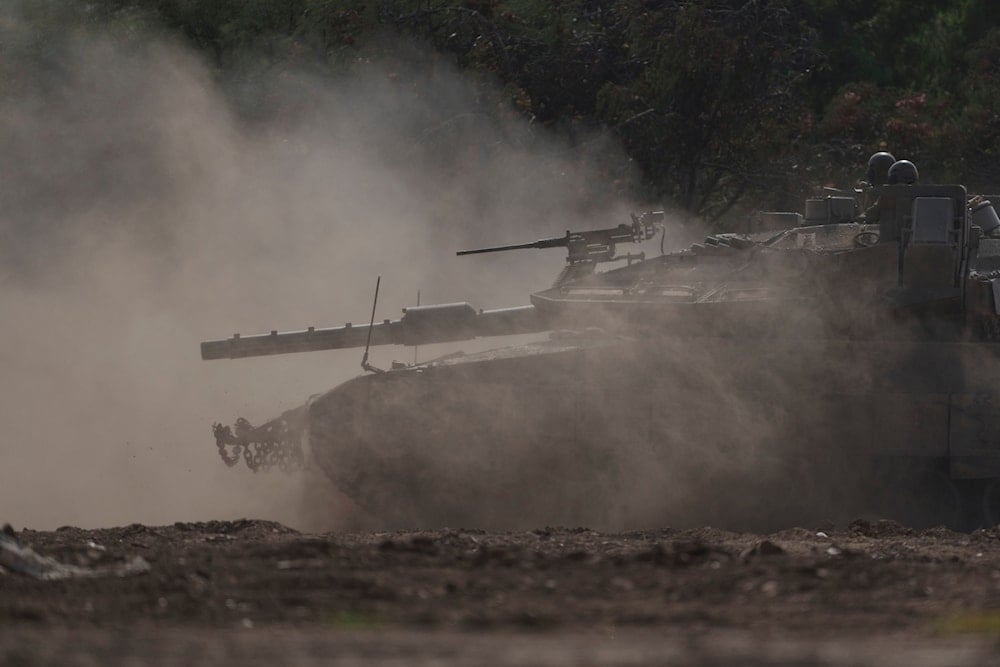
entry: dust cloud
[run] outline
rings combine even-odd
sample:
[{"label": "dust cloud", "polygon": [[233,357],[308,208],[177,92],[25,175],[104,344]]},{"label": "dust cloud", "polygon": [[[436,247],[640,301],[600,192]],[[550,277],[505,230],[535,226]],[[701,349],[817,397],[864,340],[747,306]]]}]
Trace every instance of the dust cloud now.
[{"label": "dust cloud", "polygon": [[[11,39],[17,74],[0,100],[0,118],[8,132],[0,160],[0,294],[4,315],[0,416],[4,437],[0,498],[3,520],[40,529],[244,517],[275,519],[296,527],[380,527],[314,474],[291,476],[225,469],[214,447],[210,425],[244,416],[258,424],[360,373],[360,351],[350,350],[209,363],[199,360],[198,342],[232,335],[366,321],[377,274],[383,277],[377,318],[395,317],[421,293],[423,304],[468,301],[481,308],[519,305],[552,281],[563,262],[559,250],[457,258],[454,251],[616,225],[641,206],[621,200],[608,170],[630,179],[628,159],[604,137],[571,145],[512,113],[500,120],[483,105],[497,103],[442,59],[415,47],[390,62],[359,62],[337,77],[310,69],[257,72],[243,78],[220,75],[187,49],[163,39],[128,40],[71,31],[41,48],[29,38]],[[595,493],[581,487],[533,505],[557,518],[611,528],[715,522],[738,528],[770,515],[772,525],[804,516],[786,511],[810,480],[787,484],[796,471],[773,415],[811,410],[816,402],[776,406],[767,396],[794,396],[797,389],[776,370],[763,379],[720,364],[714,351],[658,341],[655,350],[641,343],[608,360],[595,353],[577,385],[554,387],[552,396],[598,406],[611,418],[595,426],[605,444],[615,444],[617,461],[549,447],[572,425],[573,411],[528,431],[508,449],[518,475],[509,488],[546,490],[612,467],[616,483]],[[474,478],[461,479],[469,493],[451,503],[469,510],[462,521],[493,527],[523,524],[529,515],[512,515],[501,492],[490,507],[469,505],[479,492]],[[421,472],[458,471],[458,459],[478,465],[468,444],[443,439],[420,453],[433,456]],[[483,409],[511,423],[548,404],[526,406],[515,390]],[[409,348],[375,348],[373,364],[412,360]],[[659,444],[634,436],[641,426],[673,435]],[[434,429],[456,416],[430,412],[422,417]],[[725,359],[751,359],[754,353],[736,348]],[[429,345],[422,359],[454,348]],[[793,368],[796,357],[770,352]],[[642,367],[649,383],[627,375]],[[485,349],[497,340],[457,346]],[[679,244],[690,233],[670,228]]]},{"label": "dust cloud", "polygon": [[[0,295],[4,316],[0,418],[4,435],[0,498],[3,520],[42,529],[68,524],[87,526],[253,516],[302,525],[299,478],[225,469],[215,450],[210,424],[243,415],[258,423],[358,373],[360,352],[350,350],[228,362],[201,362],[198,341],[232,335],[367,320],[376,275],[383,276],[378,318],[394,317],[421,292],[423,303],[469,300],[479,307],[521,305],[531,290],[550,283],[563,260],[553,250],[472,259],[453,256],[459,248],[560,235],[565,229],[618,225],[631,209],[595,176],[596,164],[609,155],[628,169],[626,158],[600,139],[573,150],[522,119],[496,121],[483,111],[479,88],[446,62],[414,47],[412,53],[391,63],[363,62],[337,77],[306,71],[257,72],[251,79],[225,79],[183,46],[161,39],[123,39],[80,31],[38,37],[8,14],[2,27],[8,58],[0,113],[6,136],[0,156]],[[413,355],[405,348],[379,348],[372,353],[377,365]]]}]

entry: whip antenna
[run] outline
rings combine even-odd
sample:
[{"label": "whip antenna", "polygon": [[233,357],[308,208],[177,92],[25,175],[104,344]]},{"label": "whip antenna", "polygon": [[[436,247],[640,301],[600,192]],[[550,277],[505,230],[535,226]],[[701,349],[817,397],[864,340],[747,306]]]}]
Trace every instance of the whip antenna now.
[{"label": "whip antenna", "polygon": [[380,282],[380,274],[377,278],[375,293],[365,349],[361,364],[362,368],[366,371],[376,373],[380,373],[384,371],[368,363],[369,350],[375,315],[378,297]]},{"label": "whip antenna", "polygon": [[[418,357],[418,350],[419,346],[415,345],[414,348],[414,357],[413,364],[416,365]],[[420,305],[421,299],[421,292],[418,288],[416,302],[417,307],[421,306]]]}]

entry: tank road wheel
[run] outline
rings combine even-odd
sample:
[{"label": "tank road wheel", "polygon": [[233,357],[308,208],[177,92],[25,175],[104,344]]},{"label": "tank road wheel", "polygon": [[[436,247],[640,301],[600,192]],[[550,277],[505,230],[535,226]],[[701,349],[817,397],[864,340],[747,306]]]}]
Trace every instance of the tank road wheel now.
[{"label": "tank road wheel", "polygon": [[994,479],[987,482],[984,488],[982,499],[982,507],[984,526],[987,528],[1000,525],[1000,479]]}]

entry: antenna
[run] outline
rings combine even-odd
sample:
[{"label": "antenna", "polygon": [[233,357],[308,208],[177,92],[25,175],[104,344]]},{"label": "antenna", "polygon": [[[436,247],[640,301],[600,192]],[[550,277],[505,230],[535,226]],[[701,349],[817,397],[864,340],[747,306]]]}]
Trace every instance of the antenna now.
[{"label": "antenna", "polygon": [[380,283],[380,274],[377,278],[375,293],[369,327],[365,349],[361,363],[362,368],[367,372],[380,373],[384,371],[368,363],[369,350],[378,296]]},{"label": "antenna", "polygon": [[[418,360],[418,350],[419,346],[415,345],[414,348],[414,354],[413,365],[416,365]],[[418,288],[416,299],[416,304],[419,308],[421,300],[421,292]]]}]

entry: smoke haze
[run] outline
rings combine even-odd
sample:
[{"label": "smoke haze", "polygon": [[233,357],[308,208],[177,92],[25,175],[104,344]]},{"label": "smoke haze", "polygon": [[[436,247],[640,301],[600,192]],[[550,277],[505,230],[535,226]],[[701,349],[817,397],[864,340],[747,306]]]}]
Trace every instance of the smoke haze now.
[{"label": "smoke haze", "polygon": [[[215,451],[210,424],[244,415],[258,423],[358,373],[358,350],[209,363],[198,359],[198,342],[212,337],[366,320],[376,274],[383,275],[378,317],[396,317],[421,289],[424,303],[468,300],[480,307],[520,305],[530,291],[549,283],[562,260],[552,251],[473,259],[453,257],[463,247],[519,241],[627,220],[628,204],[617,200],[594,166],[608,158],[628,170],[626,158],[600,138],[573,150],[516,117],[500,123],[483,113],[477,89],[445,62],[414,48],[410,64],[360,63],[341,78],[284,70],[245,80],[221,80],[194,55],[166,40],[121,40],[78,32],[40,43],[10,14],[3,25],[11,84],[0,100],[5,140],[0,156],[0,294],[4,315],[0,420],[4,427],[0,501],[5,521],[42,529],[67,524],[87,526],[253,516],[302,525],[299,478],[225,469]],[[376,364],[413,354],[401,347],[373,350]]]},{"label": "smoke haze", "polygon": [[[8,131],[0,158],[0,299],[5,317],[0,411],[5,459],[0,474],[0,520],[40,529],[243,517],[271,518],[302,528],[376,526],[316,474],[258,474],[224,467],[213,444],[211,423],[245,416],[257,425],[360,373],[360,349],[208,363],[199,360],[198,342],[232,335],[367,321],[376,274],[383,277],[377,318],[396,317],[421,291],[423,304],[468,301],[481,308],[519,305],[552,281],[563,260],[560,251],[533,251],[456,259],[458,249],[533,240],[566,231],[614,226],[643,206],[620,199],[615,178],[632,179],[627,158],[603,136],[571,146],[514,114],[490,113],[480,85],[421,48],[397,46],[398,59],[357,63],[340,76],[305,68],[223,77],[176,43],[73,33],[39,46],[10,18],[12,84],[0,99],[0,118]],[[712,523],[752,528],[825,515],[824,498],[788,500],[811,487],[808,476],[788,484],[795,467],[780,417],[822,409],[806,395],[794,404],[777,404],[766,397],[797,395],[778,371],[763,377],[728,366],[749,356],[740,348],[720,362],[712,349],[658,341],[656,347],[635,345],[625,369],[647,369],[646,386],[595,352],[592,375],[542,397],[579,396],[583,406],[601,404],[612,418],[593,427],[617,447],[618,487],[572,514],[561,497],[549,498],[557,518],[603,516],[601,528]],[[542,490],[590,465],[576,450],[554,451],[542,431],[527,430],[508,452],[524,459],[525,478]],[[526,414],[514,389],[482,412],[514,421]],[[469,518],[499,527],[522,524],[498,503]],[[439,441],[431,466],[453,467],[457,443]],[[375,365],[413,358],[411,349],[374,348]],[[539,423],[556,441],[577,413],[568,407],[563,422]],[[651,433],[668,433],[664,443],[633,437],[645,418]],[[797,367],[797,357],[764,349],[778,366]],[[669,246],[692,240],[670,226]],[[498,345],[496,340],[457,345],[467,351]],[[431,429],[456,415],[424,415]],[[455,348],[429,346],[420,352],[425,359]],[[840,386],[873,384],[870,377],[840,381]],[[851,460],[849,451],[827,468],[828,472]],[[796,350],[804,359],[825,350]]]}]

